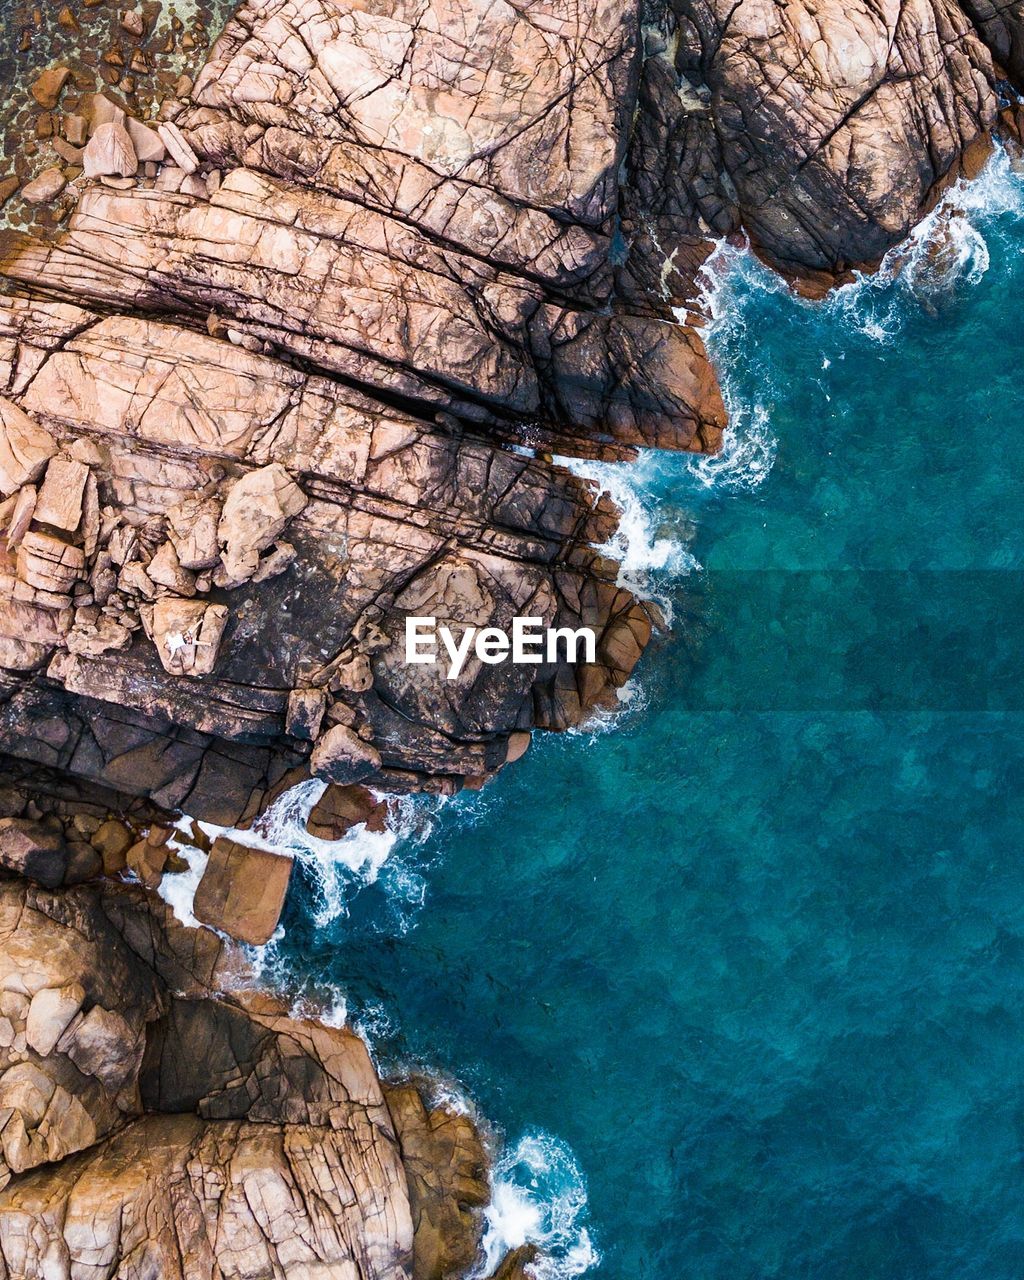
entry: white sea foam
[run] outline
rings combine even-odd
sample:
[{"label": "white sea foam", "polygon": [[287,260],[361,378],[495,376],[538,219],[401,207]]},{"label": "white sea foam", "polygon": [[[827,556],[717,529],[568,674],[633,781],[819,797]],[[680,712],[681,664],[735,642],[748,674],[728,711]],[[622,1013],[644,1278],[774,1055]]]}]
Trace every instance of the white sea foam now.
[{"label": "white sea foam", "polygon": [[569,1146],[559,1139],[542,1131],[531,1131],[498,1159],[493,1172],[491,1203],[485,1211],[484,1264],[478,1275],[489,1275],[508,1251],[532,1243],[544,1251],[532,1269],[538,1280],[571,1280],[597,1265],[601,1259],[586,1227],[587,1193],[584,1177]]},{"label": "white sea foam", "polygon": [[[181,924],[192,928],[199,927],[199,922],[194,915],[192,908],[197,887],[207,864],[208,856],[197,848],[173,836],[170,843],[176,854],[188,864],[188,871],[163,875],[157,890],[158,894],[171,908],[174,915]],[[176,825],[183,830],[187,830],[188,819],[183,819]]]},{"label": "white sea foam", "polygon": [[976,180],[958,180],[902,243],[891,250],[875,273],[858,273],[852,282],[836,290],[817,305],[846,328],[882,345],[891,345],[897,338],[909,313],[908,300],[930,310],[953,300],[979,283],[989,268],[991,259],[988,237],[995,222],[1003,216],[1024,217],[1024,182],[1019,163],[999,146]]}]

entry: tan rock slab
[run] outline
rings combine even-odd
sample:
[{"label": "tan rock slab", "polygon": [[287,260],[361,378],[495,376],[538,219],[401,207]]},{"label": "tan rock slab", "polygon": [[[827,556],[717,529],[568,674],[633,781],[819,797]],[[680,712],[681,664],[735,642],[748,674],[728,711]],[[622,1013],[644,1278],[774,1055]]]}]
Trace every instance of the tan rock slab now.
[{"label": "tan rock slab", "polygon": [[42,171],[36,178],[24,186],[21,191],[22,199],[31,204],[38,204],[49,203],[63,191],[66,184],[66,179],[62,170],[57,167],[51,167]]},{"label": "tan rock slab", "polygon": [[269,941],[277,927],[283,907],[291,873],[292,860],[267,851],[249,847],[223,836],[216,839],[195,895],[193,911],[197,919],[241,941],[254,945],[262,945]]},{"label": "tan rock slab", "polygon": [[49,432],[12,401],[0,396],[0,491],[6,497],[26,484],[36,481],[42,473],[47,462],[57,451],[56,441]]},{"label": "tan rock slab", "polygon": [[202,601],[165,597],[156,601],[152,608],[152,636],[164,669],[170,674],[199,676],[213,673],[228,615],[227,606]]},{"label": "tan rock slab", "polygon": [[104,176],[130,178],[136,174],[139,162],[130,136],[124,125],[112,120],[97,127],[85,148],[83,160],[85,177]]},{"label": "tan rock slab", "polygon": [[72,534],[81,523],[85,488],[89,475],[89,468],[80,462],[55,456],[49,463],[37,499],[33,519],[38,523],[52,526]]}]

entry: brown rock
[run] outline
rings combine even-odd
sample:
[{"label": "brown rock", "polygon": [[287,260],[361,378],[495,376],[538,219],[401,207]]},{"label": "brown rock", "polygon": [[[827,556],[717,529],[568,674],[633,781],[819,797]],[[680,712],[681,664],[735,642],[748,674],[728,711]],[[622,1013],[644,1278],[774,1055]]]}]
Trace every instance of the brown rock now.
[{"label": "brown rock", "polygon": [[13,195],[18,191],[22,181],[16,176],[12,175],[0,180],[0,208],[2,208]]},{"label": "brown rock", "polygon": [[330,728],[319,737],[310,759],[310,766],[314,776],[329,782],[348,784],[364,780],[377,772],[381,765],[381,755],[372,745],[364,741],[348,726],[339,724]]},{"label": "brown rock", "polygon": [[73,113],[62,116],[62,124],[65,140],[77,149],[83,147],[87,140],[88,123],[84,116]]},{"label": "brown rock", "polygon": [[254,945],[261,945],[269,941],[277,927],[283,907],[291,872],[291,859],[240,844],[226,837],[218,837],[214,842],[207,865],[196,892],[193,909],[197,919],[242,941]]},{"label": "brown rock", "polygon": [[168,859],[168,849],[164,846],[155,846],[146,839],[134,843],[128,850],[126,856],[127,866],[147,888],[156,888],[161,882]]},{"label": "brown rock", "polygon": [[63,190],[66,184],[66,179],[60,168],[52,167],[43,171],[33,180],[25,185],[21,190],[21,198],[31,204],[51,203]]},{"label": "brown rock", "polygon": [[481,1209],[490,1202],[486,1157],[480,1137],[468,1116],[439,1107],[429,1111],[416,1087],[411,1084],[388,1088],[386,1098],[402,1145],[403,1157],[409,1179],[409,1193],[415,1227],[413,1273],[420,1280],[441,1280],[466,1273],[475,1261],[481,1232]]},{"label": "brown rock", "polygon": [[67,865],[67,848],[63,836],[31,820],[14,818],[0,819],[0,866],[38,884],[51,888],[59,886],[63,881]]},{"label": "brown rock", "polygon": [[31,87],[31,93],[40,106],[47,110],[51,110],[56,106],[64,87],[71,76],[71,71],[68,67],[61,66],[45,70],[36,78]]},{"label": "brown rock", "polygon": [[133,833],[121,822],[115,819],[109,819],[101,825],[91,837],[90,842],[101,858],[104,873],[109,876],[117,875],[126,868],[126,856],[134,841]]},{"label": "brown rock", "polygon": [[339,840],[354,827],[363,823],[369,831],[380,832],[386,829],[388,812],[386,803],[376,800],[370,791],[364,787],[356,785],[343,786],[331,783],[312,809],[306,823],[307,832],[317,838],[328,840]]},{"label": "brown rock", "polygon": [[130,34],[141,39],[146,33],[146,23],[143,14],[137,10],[126,10],[121,13],[120,22],[121,27]]},{"label": "brown rock", "polygon": [[37,491],[33,485],[25,485],[17,493],[6,525],[6,539],[8,550],[16,550],[30,526],[36,505]]},{"label": "brown rock", "polygon": [[214,567],[220,560],[220,550],[217,538],[217,531],[221,513],[221,504],[213,497],[188,497],[168,510],[167,515],[169,537],[175,548],[180,564],[189,570],[200,570]]},{"label": "brown rock", "polygon": [[290,691],[288,699],[286,718],[286,732],[291,736],[311,741],[316,738],[326,707],[326,696],[323,690],[301,688]]}]

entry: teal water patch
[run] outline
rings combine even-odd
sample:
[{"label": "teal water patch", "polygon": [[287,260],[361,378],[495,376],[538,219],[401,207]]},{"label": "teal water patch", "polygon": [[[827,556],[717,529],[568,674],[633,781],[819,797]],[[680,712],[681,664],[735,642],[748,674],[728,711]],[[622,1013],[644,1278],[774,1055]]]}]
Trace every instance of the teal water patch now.
[{"label": "teal water patch", "polygon": [[627,572],[669,598],[675,628],[652,646],[622,717],[597,731],[541,740],[486,791],[417,815],[385,859],[362,861],[325,888],[315,858],[305,862],[273,958],[289,985],[339,990],[383,1062],[449,1071],[508,1137],[488,1237],[492,1247],[536,1237],[552,1249],[547,1274],[662,1280],[1018,1280],[1024,1255],[1024,857],[1024,727],[1014,670],[1024,624],[1021,465],[1024,419],[1018,291],[1024,283],[1020,184],[1001,157],[982,181],[935,219],[905,265],[815,306],[795,299],[747,257],[719,263],[712,348],[726,383],[737,431],[719,461],[648,456],[607,483],[628,485],[633,538]]}]

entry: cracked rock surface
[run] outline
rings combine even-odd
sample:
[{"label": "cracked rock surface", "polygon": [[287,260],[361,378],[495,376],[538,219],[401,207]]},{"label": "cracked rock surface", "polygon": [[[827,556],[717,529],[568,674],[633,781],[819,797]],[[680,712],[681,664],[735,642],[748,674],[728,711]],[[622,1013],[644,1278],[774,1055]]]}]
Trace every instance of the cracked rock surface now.
[{"label": "cracked rock surface", "polygon": [[[595,552],[615,526],[613,507],[548,454],[625,459],[639,446],[713,451],[726,424],[723,403],[694,321],[697,273],[715,235],[745,230],[761,253],[812,293],[881,257],[957,174],[977,168],[995,128],[1014,131],[1009,82],[1021,69],[1016,11],[945,0],[816,7],[802,3],[668,4],[405,0],[354,6],[339,0],[271,0],[238,8],[186,97],[168,100],[148,126],[102,96],[94,100],[68,227],[43,239],[9,230],[0,241],[0,527],[0,748],[228,825],[250,822],[285,779],[309,775],[397,791],[475,786],[520,753],[531,729],[566,729],[615,698],[651,635],[654,613],[617,584],[617,568]],[[514,615],[598,632],[596,662],[486,665],[472,657],[458,676],[404,661],[405,618],[427,614],[448,625],[508,628]]]},{"label": "cracked rock surface", "polygon": [[[481,1233],[480,1210],[490,1196],[480,1136],[467,1116],[429,1105],[413,1084],[382,1086],[362,1041],[348,1030],[290,1014],[283,1004],[253,989],[244,960],[210,931],[183,928],[164,904],[138,886],[94,878],[90,882],[49,888],[0,871],[0,1278],[94,1276],[130,1280],[316,1276],[328,1280],[439,1280],[476,1262]],[[114,795],[71,788],[58,777],[6,766],[0,772],[0,808],[38,815],[13,819],[24,839],[43,845],[88,833],[109,852],[113,816],[100,821]],[[152,820],[137,802],[132,821]]]}]

